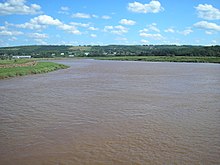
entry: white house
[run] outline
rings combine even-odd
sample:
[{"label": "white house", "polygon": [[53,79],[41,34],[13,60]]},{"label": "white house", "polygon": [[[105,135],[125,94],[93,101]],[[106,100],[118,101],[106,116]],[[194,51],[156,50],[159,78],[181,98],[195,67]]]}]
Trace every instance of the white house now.
[{"label": "white house", "polygon": [[89,54],[89,52],[84,53],[87,57]]},{"label": "white house", "polygon": [[30,60],[31,56],[12,56],[12,58],[18,59],[25,58],[29,58]]}]

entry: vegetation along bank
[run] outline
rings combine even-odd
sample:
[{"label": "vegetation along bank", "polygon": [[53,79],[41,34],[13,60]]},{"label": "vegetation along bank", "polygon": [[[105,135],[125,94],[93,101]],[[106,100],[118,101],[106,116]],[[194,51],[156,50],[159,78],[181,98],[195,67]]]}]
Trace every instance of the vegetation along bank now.
[{"label": "vegetation along bank", "polygon": [[0,60],[0,79],[1,79],[18,76],[22,76],[32,74],[46,73],[48,72],[55,71],[55,70],[68,68],[68,66],[51,62],[38,62],[33,60],[21,59],[17,59],[15,60]]}]

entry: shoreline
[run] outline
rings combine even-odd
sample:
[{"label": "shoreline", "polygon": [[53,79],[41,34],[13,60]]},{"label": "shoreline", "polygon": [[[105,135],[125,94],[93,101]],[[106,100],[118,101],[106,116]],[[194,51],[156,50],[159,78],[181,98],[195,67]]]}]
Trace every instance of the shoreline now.
[{"label": "shoreline", "polygon": [[172,62],[189,63],[209,63],[220,64],[220,57],[216,57],[210,56],[211,57],[205,56],[207,57],[189,56],[113,56],[111,57],[95,57],[92,59],[101,60],[110,60],[127,61],[132,61],[149,62]]},{"label": "shoreline", "polygon": [[65,69],[69,67],[65,65],[52,62],[39,62],[34,61],[25,63],[27,62],[17,64],[13,63],[6,64],[2,64],[0,70],[0,80],[3,79],[5,79],[15,77],[29,75],[46,73],[54,71],[61,69]]}]

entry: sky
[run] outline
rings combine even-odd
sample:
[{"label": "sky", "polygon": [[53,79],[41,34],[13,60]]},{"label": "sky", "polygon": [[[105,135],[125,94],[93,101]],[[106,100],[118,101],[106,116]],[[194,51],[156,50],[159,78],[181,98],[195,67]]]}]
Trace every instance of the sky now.
[{"label": "sky", "polygon": [[31,45],[108,45],[112,44],[123,45],[168,45],[172,44],[179,45],[220,45],[220,0],[0,0],[0,47],[10,46]]}]

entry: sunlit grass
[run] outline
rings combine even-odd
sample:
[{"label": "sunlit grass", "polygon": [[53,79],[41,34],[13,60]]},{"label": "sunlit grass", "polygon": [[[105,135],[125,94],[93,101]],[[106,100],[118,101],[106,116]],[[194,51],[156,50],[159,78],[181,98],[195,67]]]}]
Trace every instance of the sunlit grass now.
[{"label": "sunlit grass", "polygon": [[[18,67],[4,68],[0,68],[0,79],[8,78],[10,77],[21,76],[30,74],[34,74],[45,73],[60,69],[68,68],[69,67],[62,64],[59,64],[51,62],[37,62],[37,64],[33,66]],[[6,64],[10,64],[8,63],[6,62]]]}]

